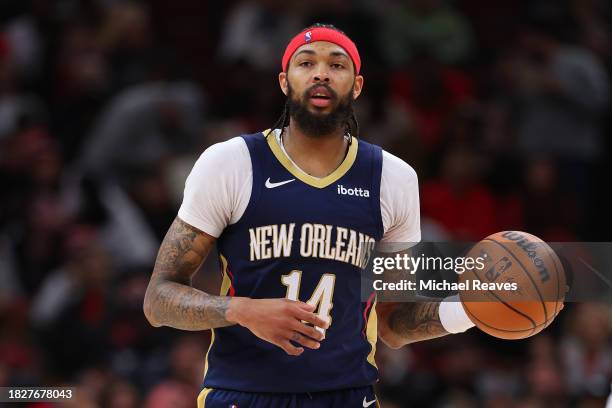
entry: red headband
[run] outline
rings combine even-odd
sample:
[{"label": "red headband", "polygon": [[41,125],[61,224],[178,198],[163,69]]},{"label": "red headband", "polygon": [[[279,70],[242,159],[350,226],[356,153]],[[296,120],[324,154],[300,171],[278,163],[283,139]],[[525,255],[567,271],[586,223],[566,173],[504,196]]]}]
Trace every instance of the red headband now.
[{"label": "red headband", "polygon": [[335,44],[343,48],[349,55],[355,67],[356,76],[360,73],[361,62],[359,54],[355,45],[347,36],[333,29],[322,27],[318,27],[307,29],[295,36],[288,45],[283,56],[282,63],[282,68],[286,73],[288,62],[292,56],[299,47],[305,44],[320,41],[327,41]]}]

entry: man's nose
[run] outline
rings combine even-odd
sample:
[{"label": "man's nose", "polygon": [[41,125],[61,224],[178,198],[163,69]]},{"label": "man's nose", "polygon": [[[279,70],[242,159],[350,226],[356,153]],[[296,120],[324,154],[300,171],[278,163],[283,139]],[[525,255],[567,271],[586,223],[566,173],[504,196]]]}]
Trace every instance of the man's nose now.
[{"label": "man's nose", "polygon": [[328,82],[330,81],[329,74],[329,70],[326,64],[319,64],[318,66],[317,64],[317,69],[313,78],[314,82]]}]

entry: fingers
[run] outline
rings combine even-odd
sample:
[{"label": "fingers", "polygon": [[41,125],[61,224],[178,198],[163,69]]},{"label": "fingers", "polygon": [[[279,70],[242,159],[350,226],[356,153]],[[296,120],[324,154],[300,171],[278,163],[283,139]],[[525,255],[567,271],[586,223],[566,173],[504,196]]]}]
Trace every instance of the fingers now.
[{"label": "fingers", "polygon": [[301,355],[304,351],[305,350],[301,347],[297,347],[291,344],[289,340],[283,340],[279,342],[276,345],[283,349],[288,355],[297,356]]},{"label": "fingers", "polygon": [[[280,310],[279,318],[272,327],[268,327],[261,333],[256,335],[265,340],[269,341],[284,350],[288,355],[299,356],[304,352],[304,347],[315,350],[320,348],[320,341],[324,339],[324,335],[323,330],[329,328],[329,323],[313,313],[316,307],[312,305],[299,301],[295,301],[286,299],[282,299],[283,304]],[[276,333],[270,336],[263,333]],[[314,328],[304,322],[314,325]]]},{"label": "fingers", "polygon": [[311,349],[315,350],[320,348],[320,344],[319,342],[312,339],[299,333],[299,332],[294,331],[287,334],[290,340],[308,348]]},{"label": "fingers", "polygon": [[315,310],[315,306],[304,302],[298,301],[294,301],[294,304],[300,308],[308,312],[312,312]]},{"label": "fingers", "polygon": [[290,328],[294,331],[302,334],[315,340],[320,341],[324,339],[324,335],[322,332],[311,326],[306,325],[299,321],[295,321]]},{"label": "fingers", "polygon": [[314,313],[308,312],[300,308],[296,308],[294,316],[300,320],[302,320],[312,324],[323,329],[327,329],[329,327],[329,323],[316,315]]}]

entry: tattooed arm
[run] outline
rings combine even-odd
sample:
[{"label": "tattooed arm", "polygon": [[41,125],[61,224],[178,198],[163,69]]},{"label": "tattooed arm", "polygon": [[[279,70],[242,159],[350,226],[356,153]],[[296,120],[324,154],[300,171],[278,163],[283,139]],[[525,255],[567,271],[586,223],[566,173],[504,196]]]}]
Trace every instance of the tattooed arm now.
[{"label": "tattooed arm", "polygon": [[[444,336],[450,333],[445,330],[439,317],[440,300],[432,299],[418,296],[417,301],[387,302],[379,302],[376,306],[378,321],[378,336],[388,346],[392,348],[398,348],[410,343]],[[416,283],[416,275],[412,274],[407,270],[390,268],[384,271],[383,279],[387,282],[396,283],[406,279]],[[410,248],[399,252],[388,252],[388,256],[398,255],[412,257],[414,248]]]},{"label": "tattooed arm", "polygon": [[203,232],[176,218],[167,233],[160,247],[151,278],[146,293],[144,301],[144,313],[151,324],[156,327],[167,326],[185,330],[200,330],[231,325],[226,316],[229,304],[231,298],[210,295],[191,286],[192,277],[202,264],[215,242],[215,238]]},{"label": "tattooed arm", "polygon": [[144,312],[149,322],[155,327],[168,326],[185,330],[201,330],[238,324],[248,329],[256,336],[281,348],[289,355],[300,355],[305,348],[295,346],[291,341],[308,348],[318,349],[323,338],[323,333],[303,321],[326,330],[330,324],[314,314],[314,306],[301,302],[283,298],[275,299],[252,299],[245,297],[231,297],[210,295],[191,286],[191,278],[199,268],[214,244],[215,238],[176,218],[162,242],[144,300]]},{"label": "tattooed arm", "polygon": [[398,348],[409,343],[441,337],[450,334],[445,330],[440,321],[439,314],[440,301],[431,301],[428,302],[378,303],[376,308],[378,315],[378,333],[381,340],[391,348]]}]

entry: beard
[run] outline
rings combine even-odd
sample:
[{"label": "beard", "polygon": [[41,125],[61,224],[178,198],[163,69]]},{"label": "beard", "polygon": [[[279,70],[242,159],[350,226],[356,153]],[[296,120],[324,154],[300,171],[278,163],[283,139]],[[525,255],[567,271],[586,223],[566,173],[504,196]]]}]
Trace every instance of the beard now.
[{"label": "beard", "polygon": [[[354,100],[351,92],[339,99],[337,94],[327,84],[315,84],[304,92],[301,99],[295,99],[292,87],[288,83],[288,93],[287,97],[288,111],[291,119],[295,120],[296,124],[305,135],[313,137],[320,137],[334,133],[339,129],[344,129],[353,111],[353,104]],[[307,106],[311,90],[320,86],[324,86],[329,92],[331,96],[331,102],[338,101],[332,111],[328,113],[311,112]]]}]

